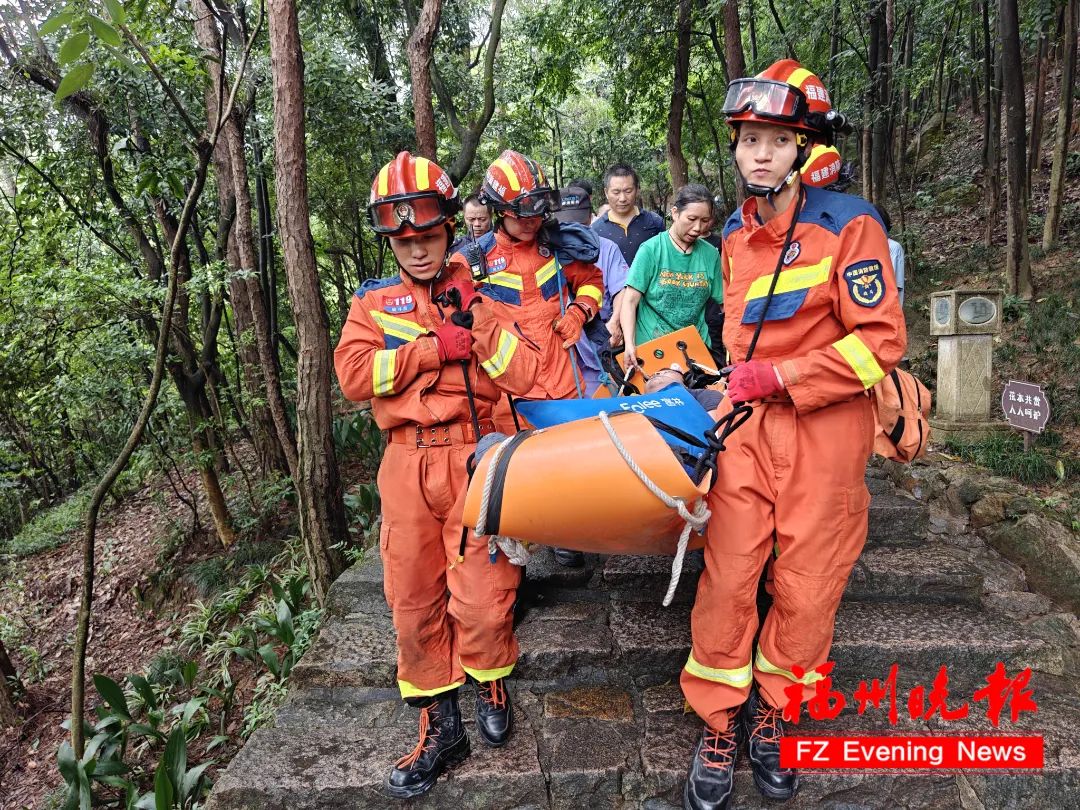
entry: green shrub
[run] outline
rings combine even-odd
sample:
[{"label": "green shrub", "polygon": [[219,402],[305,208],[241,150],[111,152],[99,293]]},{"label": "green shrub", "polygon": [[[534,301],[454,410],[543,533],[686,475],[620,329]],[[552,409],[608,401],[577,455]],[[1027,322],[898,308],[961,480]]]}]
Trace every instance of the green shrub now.
[{"label": "green shrub", "polygon": [[28,556],[55,549],[69,541],[82,524],[89,495],[88,491],[83,490],[69,497],[64,501],[38,514],[11,539],[0,544],[0,554],[19,556]]},{"label": "green shrub", "polygon": [[[1048,452],[1041,438],[1037,438],[1031,450],[1024,452],[1023,440],[1018,432],[994,433],[979,442],[967,443],[950,440],[945,442],[946,449],[964,460],[981,465],[1000,475],[1013,478],[1023,483],[1034,485],[1080,479],[1080,461],[1067,454],[1060,456]],[[1060,439],[1051,438],[1047,443],[1055,447],[1060,444]]]}]

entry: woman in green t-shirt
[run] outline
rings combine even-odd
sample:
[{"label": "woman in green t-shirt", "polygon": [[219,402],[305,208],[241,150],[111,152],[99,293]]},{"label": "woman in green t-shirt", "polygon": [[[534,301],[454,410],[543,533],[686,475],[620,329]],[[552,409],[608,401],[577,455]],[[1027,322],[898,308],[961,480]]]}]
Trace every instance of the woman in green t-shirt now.
[{"label": "woman in green t-shirt", "polygon": [[625,360],[627,368],[637,365],[637,345],[694,324],[707,346],[711,345],[705,317],[706,302],[711,298],[721,304],[723,298],[719,250],[701,238],[709,233],[714,214],[714,201],[708,189],[699,184],[690,184],[681,188],[676,194],[671,213],[673,222],[669,229],[643,243],[635,257],[627,278],[620,320],[625,338]]}]

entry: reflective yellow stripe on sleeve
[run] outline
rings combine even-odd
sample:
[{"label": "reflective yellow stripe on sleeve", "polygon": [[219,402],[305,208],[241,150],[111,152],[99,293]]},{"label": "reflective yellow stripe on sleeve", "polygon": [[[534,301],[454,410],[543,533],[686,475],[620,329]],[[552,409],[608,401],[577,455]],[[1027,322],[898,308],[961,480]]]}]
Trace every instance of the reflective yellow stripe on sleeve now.
[{"label": "reflective yellow stripe on sleeve", "polygon": [[602,293],[599,288],[593,285],[584,285],[578,289],[577,294],[580,296],[586,296],[594,300],[598,308],[600,307],[602,300]]},{"label": "reflective yellow stripe on sleeve", "polygon": [[856,374],[866,390],[878,383],[885,375],[883,371],[872,353],[855,333],[851,333],[842,339],[832,344]]},{"label": "reflective yellow stripe on sleeve", "polygon": [[703,679],[740,688],[750,685],[752,681],[752,668],[750,663],[738,668],[724,669],[708,667],[696,661],[691,652],[684,668],[690,674]]},{"label": "reflective yellow stripe on sleeve", "polygon": [[783,677],[793,682],[809,685],[821,680],[825,677],[814,670],[810,670],[801,678],[797,678],[792,671],[784,669],[773,664],[765,657],[759,645],[756,655],[754,664],[756,669],[762,672],[778,675]]},{"label": "reflective yellow stripe on sleeve", "polygon": [[373,369],[373,387],[374,397],[394,395],[394,381],[396,362],[396,350],[376,350]]},{"label": "reflective yellow stripe on sleeve", "polygon": [[481,366],[491,379],[501,376],[507,369],[519,344],[519,338],[504,329],[501,332],[498,343],[496,353],[490,358],[481,362]]}]

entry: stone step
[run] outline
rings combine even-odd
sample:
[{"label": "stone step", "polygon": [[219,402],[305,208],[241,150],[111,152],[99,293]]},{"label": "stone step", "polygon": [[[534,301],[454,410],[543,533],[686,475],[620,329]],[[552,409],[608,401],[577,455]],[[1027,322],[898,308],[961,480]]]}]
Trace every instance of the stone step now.
[{"label": "stone step", "polygon": [[[474,745],[471,758],[442,779],[433,791],[414,804],[426,808],[569,808],[592,807],[678,808],[688,761],[702,725],[694,715],[685,714],[678,686],[666,685],[640,690],[599,684],[537,693],[519,687],[513,690],[517,726],[508,747],[493,752],[477,740],[472,720],[471,689],[463,690],[462,709]],[[329,810],[333,808],[383,808],[391,804],[380,791],[392,760],[410,750],[416,736],[416,712],[403,706],[389,690],[329,689],[295,693],[281,711],[277,728],[258,731],[219,778],[206,807],[218,810]],[[850,707],[832,722],[803,719],[798,726],[787,726],[791,735],[838,733],[878,736],[891,733],[925,734],[935,730],[944,734],[1036,733],[1045,737],[1046,760],[1043,772],[1018,776],[980,773],[929,775],[802,772],[800,794],[784,807],[902,808],[1007,807],[1068,807],[1080,784],[1080,703],[1077,695],[1037,690],[1040,711],[994,729],[980,710],[963,721],[912,721],[902,709],[896,727],[874,709],[859,717]],[[775,808],[757,793],[744,752],[737,769],[734,808]]]},{"label": "stone step", "polygon": [[[864,677],[885,677],[892,663],[898,663],[903,677],[918,677],[928,682],[943,663],[949,665],[951,678],[969,683],[989,673],[998,661],[1004,661],[1012,672],[1026,666],[1053,674],[1062,674],[1065,667],[1062,647],[1037,636],[1015,621],[998,618],[967,605],[869,601],[842,603],[836,618],[836,632],[831,658],[837,662],[837,680],[845,684]],[[528,682],[613,680],[647,685],[677,678],[690,646],[689,606],[680,605],[664,608],[656,604],[615,600],[609,603],[588,601],[546,604],[528,609],[516,630],[522,651],[514,678]],[[315,644],[294,668],[292,677],[295,687],[389,687],[394,685],[396,653],[392,626],[384,604],[381,612],[357,613],[327,622]]]},{"label": "stone step", "polygon": [[928,544],[919,547],[885,546],[866,549],[856,563],[843,596],[845,601],[894,601],[940,603],[962,603],[978,605],[983,591],[983,577],[977,567],[951,547],[940,543]]},{"label": "stone step", "polygon": [[[951,547],[938,543],[919,547],[883,546],[865,549],[855,567],[844,595],[846,601],[898,601],[978,604],[982,593],[983,579],[976,567]],[[660,556],[611,556],[605,560],[597,581],[598,587],[611,593],[613,599],[656,604],[667,590],[671,574],[672,558]],[[703,564],[702,554],[692,553],[686,557],[675,598],[676,603],[692,604]]]},{"label": "stone step", "polygon": [[927,506],[910,495],[893,489],[875,492],[872,496],[869,512],[867,546],[920,546],[926,538],[929,518]]}]

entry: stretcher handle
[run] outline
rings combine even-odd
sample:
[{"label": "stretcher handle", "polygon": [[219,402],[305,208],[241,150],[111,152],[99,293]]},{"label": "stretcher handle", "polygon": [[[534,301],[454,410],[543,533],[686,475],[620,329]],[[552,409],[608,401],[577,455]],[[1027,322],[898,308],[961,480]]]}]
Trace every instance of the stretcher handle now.
[{"label": "stretcher handle", "polygon": [[753,411],[752,407],[744,402],[734,406],[732,411],[719,418],[712,428],[704,434],[709,450],[698,461],[695,467],[694,474],[695,483],[700,483],[707,471],[711,470],[714,474],[714,478],[718,474],[717,465],[718,453],[726,449],[725,442],[729,436],[749,419]]}]

